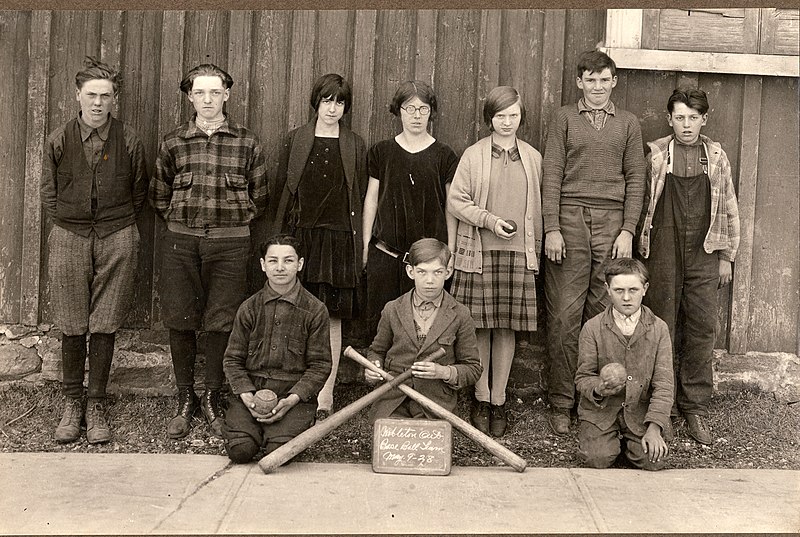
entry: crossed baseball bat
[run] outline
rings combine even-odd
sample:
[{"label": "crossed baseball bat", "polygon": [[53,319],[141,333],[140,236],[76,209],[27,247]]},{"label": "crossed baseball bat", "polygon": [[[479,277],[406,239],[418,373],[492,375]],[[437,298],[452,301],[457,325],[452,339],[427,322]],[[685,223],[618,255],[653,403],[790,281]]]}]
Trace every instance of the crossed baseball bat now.
[{"label": "crossed baseball bat", "polygon": [[[391,375],[368,360],[349,345],[344,351],[344,355],[366,368],[373,370],[385,379],[386,383],[316,424],[261,459],[258,464],[264,473],[270,473],[289,460],[327,435],[388,392],[396,388],[414,400],[431,413],[447,421],[466,436],[488,452],[497,457],[519,472],[523,472],[528,464],[525,460],[480,431],[464,420],[404,383],[413,375],[410,369],[396,376]],[[436,361],[445,355],[444,349],[439,349],[417,361]]]}]

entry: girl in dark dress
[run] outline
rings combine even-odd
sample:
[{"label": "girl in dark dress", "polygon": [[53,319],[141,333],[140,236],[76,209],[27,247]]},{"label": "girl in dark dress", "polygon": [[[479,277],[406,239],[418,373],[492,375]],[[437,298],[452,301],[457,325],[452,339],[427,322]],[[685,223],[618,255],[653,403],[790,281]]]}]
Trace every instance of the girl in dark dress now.
[{"label": "girl in dark dress", "polygon": [[304,266],[299,275],[303,285],[326,305],[330,314],[331,344],[333,366],[330,376],[318,398],[318,420],[327,417],[333,406],[333,392],[342,345],[341,320],[358,316],[356,290],[358,286],[362,237],[362,204],[367,184],[366,147],[363,139],[342,125],[340,120],[350,109],[352,101],[351,85],[338,74],[326,74],[318,79],[312,88],[310,104],[315,113],[308,123],[288,133],[280,158],[274,192],[281,192],[272,228],[273,233],[290,232],[300,240]]},{"label": "girl in dark dress", "polygon": [[400,84],[390,104],[390,112],[401,119],[403,131],[393,138],[379,142],[370,149],[368,157],[369,181],[364,205],[362,265],[366,267],[367,281],[366,317],[375,326],[385,304],[411,289],[414,282],[406,275],[403,259],[411,244],[420,238],[431,237],[447,243],[451,233],[455,234],[456,220],[445,213],[446,196],[459,160],[450,147],[436,140],[428,131],[429,122],[436,117],[437,99],[430,85],[421,81],[407,81]]}]

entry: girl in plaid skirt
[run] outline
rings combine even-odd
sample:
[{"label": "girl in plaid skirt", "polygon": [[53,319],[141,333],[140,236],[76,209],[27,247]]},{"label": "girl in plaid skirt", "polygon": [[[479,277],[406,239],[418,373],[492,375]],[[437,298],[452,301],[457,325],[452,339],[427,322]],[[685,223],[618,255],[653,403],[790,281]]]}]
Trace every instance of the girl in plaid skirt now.
[{"label": "girl in plaid skirt", "polygon": [[450,248],[455,253],[452,295],[469,308],[475,323],[483,372],[475,387],[476,403],[471,413],[472,425],[488,434],[501,437],[506,429],[505,392],[515,350],[515,330],[536,331],[536,301],[534,275],[538,272],[542,230],[540,183],[542,156],[536,149],[516,137],[517,130],[525,122],[525,109],[517,89],[501,85],[488,94],[483,110],[483,118],[492,133],[466,149],[459,163],[447,200],[447,210],[459,220],[456,235],[450,238]]}]

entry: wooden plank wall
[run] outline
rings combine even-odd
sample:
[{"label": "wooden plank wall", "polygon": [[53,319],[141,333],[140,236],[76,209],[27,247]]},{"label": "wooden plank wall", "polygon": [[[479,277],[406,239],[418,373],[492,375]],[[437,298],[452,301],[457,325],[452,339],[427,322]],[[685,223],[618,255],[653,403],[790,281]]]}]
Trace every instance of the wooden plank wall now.
[{"label": "wooden plank wall", "polygon": [[[12,76],[0,81],[7,97],[0,104],[10,126],[0,150],[0,322],[53,322],[48,296],[46,238],[51,226],[38,212],[39,149],[45,134],[75,115],[74,75],[87,53],[120,65],[125,79],[117,114],[140,131],[151,172],[161,136],[189,117],[192,108],[177,87],[185,71],[200,62],[214,62],[227,69],[235,80],[227,112],[259,134],[273,164],[284,133],[309,119],[308,93],[315,77],[336,71],[353,82],[355,105],[345,121],[370,144],[398,133],[399,123],[388,111],[388,103],[398,83],[411,77],[432,82],[439,97],[439,115],[432,132],[459,153],[487,132],[481,121],[482,100],[491,88],[502,83],[516,86],[523,95],[529,118],[520,135],[542,151],[548,122],[553,109],[580,97],[575,85],[574,57],[604,40],[605,10],[359,10],[355,11],[108,11],[0,12],[0,62]],[[696,83],[708,91],[713,106],[707,134],[723,143],[737,172],[747,170],[751,223],[746,266],[749,279],[735,275],[750,303],[730,302],[731,289],[721,290],[721,346],[726,346],[731,307],[738,314],[737,349],[796,350],[797,338],[797,275],[797,113],[777,114],[777,107],[796,106],[796,81],[765,78],[756,82],[739,76],[633,71],[621,72],[614,100],[639,116],[646,141],[670,132],[664,118],[666,98],[677,83]],[[162,226],[148,207],[139,222],[143,237],[135,308],[128,322],[131,327],[159,327],[159,238]],[[756,103],[768,136],[743,120]],[[763,254],[768,245],[787,262],[776,264]],[[264,222],[254,224],[254,241],[263,237]],[[783,287],[749,285],[775,278]],[[529,337],[531,343],[542,345],[541,331]]]}]

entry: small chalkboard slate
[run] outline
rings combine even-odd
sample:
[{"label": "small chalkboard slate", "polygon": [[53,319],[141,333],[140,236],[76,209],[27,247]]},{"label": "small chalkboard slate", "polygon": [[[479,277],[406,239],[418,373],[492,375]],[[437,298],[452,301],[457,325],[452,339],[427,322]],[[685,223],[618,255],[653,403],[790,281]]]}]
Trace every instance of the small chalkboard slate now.
[{"label": "small chalkboard slate", "polygon": [[452,428],[449,422],[441,420],[409,419],[397,419],[378,419],[374,424],[372,470],[378,473],[412,474],[421,475],[449,475],[451,467],[452,441]]}]

